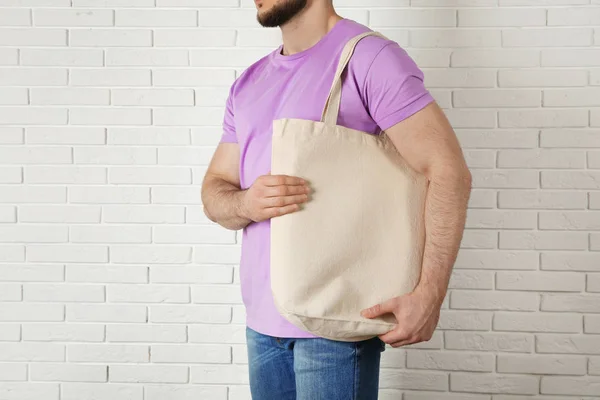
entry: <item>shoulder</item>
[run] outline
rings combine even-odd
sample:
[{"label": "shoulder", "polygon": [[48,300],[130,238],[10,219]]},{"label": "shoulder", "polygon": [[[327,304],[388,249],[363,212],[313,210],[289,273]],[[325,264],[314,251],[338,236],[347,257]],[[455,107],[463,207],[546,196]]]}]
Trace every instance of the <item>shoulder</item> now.
[{"label": "shoulder", "polygon": [[271,59],[274,53],[279,50],[275,50],[261,58],[242,71],[232,84],[230,88],[230,97],[233,101],[237,95],[246,87],[259,80],[266,74],[268,74],[267,70]]},{"label": "shoulder", "polygon": [[373,36],[367,36],[360,41],[356,47],[355,52],[350,60],[349,67],[357,77],[365,78],[367,74],[374,71],[379,72],[386,69],[398,72],[404,71],[412,73],[418,68],[408,52],[396,42],[385,37]]}]

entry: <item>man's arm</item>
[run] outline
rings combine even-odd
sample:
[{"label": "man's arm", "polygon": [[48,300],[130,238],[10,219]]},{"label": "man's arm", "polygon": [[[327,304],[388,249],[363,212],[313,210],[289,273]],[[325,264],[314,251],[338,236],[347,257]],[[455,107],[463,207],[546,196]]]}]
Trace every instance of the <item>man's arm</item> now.
[{"label": "man's arm", "polygon": [[[454,132],[442,110],[434,101],[412,116],[385,131],[404,159],[418,172],[426,176],[430,182],[426,198],[425,221],[426,234],[421,279],[416,289],[408,296],[402,296],[366,310],[362,315],[371,318],[393,311],[399,321],[399,328],[381,337],[383,341],[398,346],[430,339],[437,324],[439,316],[439,310],[446,294],[451,274],[459,249],[463,234],[471,188],[471,176],[458,141]],[[414,322],[404,324],[410,320]]]},{"label": "man's arm", "polygon": [[298,211],[301,204],[308,201],[309,188],[307,182],[300,178],[281,175],[264,175],[257,178],[250,188],[244,190],[240,189],[239,166],[240,152],[238,143],[220,143],[217,148],[209,166],[202,185],[202,200],[205,213],[209,219],[230,230],[237,230],[242,229],[252,222],[257,222]]}]

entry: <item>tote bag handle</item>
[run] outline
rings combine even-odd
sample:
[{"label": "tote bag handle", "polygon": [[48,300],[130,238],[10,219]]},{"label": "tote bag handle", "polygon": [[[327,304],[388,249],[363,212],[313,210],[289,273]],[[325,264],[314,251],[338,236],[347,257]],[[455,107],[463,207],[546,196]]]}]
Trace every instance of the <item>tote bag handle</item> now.
[{"label": "tote bag handle", "polygon": [[388,38],[377,32],[369,31],[355,37],[348,42],[343,49],[330,91],[323,111],[321,121],[328,125],[337,125],[337,122],[340,108],[342,87],[342,81],[341,77],[352,56],[353,53],[359,41],[368,36],[377,36],[386,39]]}]

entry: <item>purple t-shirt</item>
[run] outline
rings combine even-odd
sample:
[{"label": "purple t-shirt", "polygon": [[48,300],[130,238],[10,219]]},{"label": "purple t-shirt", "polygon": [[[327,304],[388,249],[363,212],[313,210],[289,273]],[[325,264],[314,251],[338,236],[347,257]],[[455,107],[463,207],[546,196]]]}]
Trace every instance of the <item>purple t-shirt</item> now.
[{"label": "purple t-shirt", "polygon": [[[271,163],[272,123],[274,119],[291,118],[319,121],[332,83],[342,49],[350,39],[370,29],[354,21],[346,19],[340,21],[314,46],[302,52],[287,56],[282,55],[280,47],[248,68],[232,85],[226,107],[221,143],[238,143],[240,148],[240,181],[242,189],[246,189],[260,176],[269,173]],[[373,134],[386,130],[434,101],[424,86],[422,72],[402,48],[395,42],[371,36],[360,41],[344,75],[339,125]],[[249,224],[243,231],[240,271],[242,296],[247,314],[247,326],[261,333],[277,337],[307,338],[315,336],[296,327],[282,317],[274,305],[270,284],[270,221]]]}]

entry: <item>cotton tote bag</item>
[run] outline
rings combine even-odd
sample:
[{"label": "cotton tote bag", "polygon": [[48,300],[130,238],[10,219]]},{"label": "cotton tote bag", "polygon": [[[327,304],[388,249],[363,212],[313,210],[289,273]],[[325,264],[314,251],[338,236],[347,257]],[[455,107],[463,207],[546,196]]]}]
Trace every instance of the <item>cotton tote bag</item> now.
[{"label": "cotton tote bag", "polygon": [[321,337],[342,341],[360,341],[385,333],[394,328],[396,320],[392,314],[373,319],[361,317],[360,310],[412,291],[419,281],[424,243],[424,213],[427,179],[410,168],[385,134],[374,135],[337,125],[342,89],[342,75],[358,42],[368,35],[382,36],[375,32],[368,32],[351,39],[343,50],[321,121],[286,119],[275,120],[273,124],[272,153],[272,173],[302,177],[308,181],[312,190],[311,199],[300,211],[271,219],[271,288],[276,306],[281,315],[299,328]]}]

